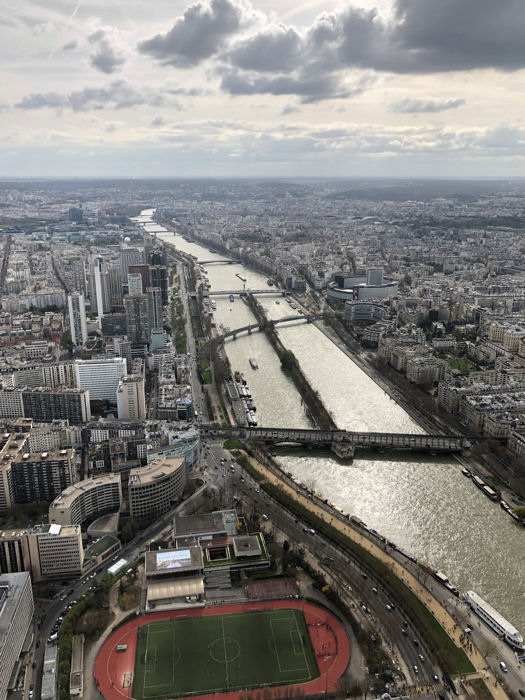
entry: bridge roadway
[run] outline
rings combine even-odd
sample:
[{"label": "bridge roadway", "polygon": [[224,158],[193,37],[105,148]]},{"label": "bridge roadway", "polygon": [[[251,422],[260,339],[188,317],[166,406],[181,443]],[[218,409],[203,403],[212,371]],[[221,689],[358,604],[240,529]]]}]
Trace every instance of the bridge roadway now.
[{"label": "bridge roadway", "polygon": [[303,320],[309,323],[313,320],[319,319],[323,317],[323,313],[319,313],[317,314],[293,314],[274,320],[269,320],[262,324],[258,323],[247,325],[227,332],[217,337],[219,339],[223,341],[229,338],[235,338],[240,334],[244,332],[250,334],[254,331],[263,331],[267,327],[272,327],[286,322]]},{"label": "bridge roadway", "polygon": [[246,295],[250,294],[255,295],[265,295],[284,296],[285,292],[281,290],[276,288],[256,289],[251,289],[250,288],[243,290],[244,289],[228,290],[209,290],[209,297],[218,296],[226,296],[232,294],[235,296]]},{"label": "bridge roadway", "polygon": [[341,430],[326,431],[306,429],[254,427],[202,425],[200,429],[202,434],[218,436],[226,438],[235,438],[263,442],[267,444],[287,443],[295,443],[303,445],[331,446],[348,444],[355,448],[390,449],[409,451],[448,452],[457,452],[470,446],[470,441],[463,437],[419,434],[381,433],[356,432]]},{"label": "bridge roadway", "polygon": [[223,264],[237,264],[240,262],[234,259],[229,258],[227,259],[221,259],[201,260],[197,260],[196,263],[200,265],[206,265],[218,263]]}]

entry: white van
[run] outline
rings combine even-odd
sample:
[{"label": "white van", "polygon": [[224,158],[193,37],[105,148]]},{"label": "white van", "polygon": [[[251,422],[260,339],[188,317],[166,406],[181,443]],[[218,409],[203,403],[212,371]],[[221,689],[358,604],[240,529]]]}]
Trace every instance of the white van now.
[{"label": "white van", "polygon": [[508,672],[508,668],[505,663],[506,662],[501,661],[500,663],[500,667],[502,671],[506,673]]}]

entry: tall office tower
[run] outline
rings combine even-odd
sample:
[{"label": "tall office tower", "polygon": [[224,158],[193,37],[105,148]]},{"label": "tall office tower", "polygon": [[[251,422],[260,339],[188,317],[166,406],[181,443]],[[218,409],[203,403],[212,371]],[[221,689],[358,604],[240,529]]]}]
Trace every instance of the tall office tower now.
[{"label": "tall office tower", "polygon": [[133,273],[128,271],[128,294],[133,295],[141,294],[146,290],[143,287],[143,281],[141,273]]},{"label": "tall office tower", "polygon": [[121,378],[117,392],[118,419],[122,420],[146,420],[146,412],[144,380],[143,376],[132,375]]},{"label": "tall office tower", "polygon": [[112,312],[121,310],[123,303],[123,296],[120,265],[107,265],[105,271],[106,286],[108,299],[108,305]]},{"label": "tall office tower", "polygon": [[160,265],[167,266],[167,259],[165,251],[162,249],[157,247],[150,252],[149,257],[149,264],[155,266]]},{"label": "tall office tower", "polygon": [[73,294],[68,296],[68,302],[70,325],[72,340],[75,346],[85,346],[88,337],[84,298],[83,294]]},{"label": "tall office tower", "polygon": [[71,271],[72,283],[75,290],[82,295],[86,296],[86,282],[85,263],[84,259],[77,259],[71,262]]},{"label": "tall office tower", "polygon": [[90,400],[108,400],[116,403],[116,394],[120,378],[126,374],[126,360],[122,358],[100,358],[102,359],[80,360],[75,360],[76,381],[77,387],[89,390]]},{"label": "tall office tower", "polygon": [[161,289],[163,306],[168,304],[168,269],[167,258],[163,249],[156,248],[149,254],[150,272],[150,286],[154,287],[158,287]]},{"label": "tall office tower", "polygon": [[157,287],[161,289],[162,302],[163,306],[168,304],[168,275],[166,266],[161,265],[159,266],[150,266],[150,277],[151,287]]},{"label": "tall office tower", "polygon": [[150,281],[149,264],[142,264],[140,265],[130,265],[128,269],[128,275],[131,273],[140,273],[142,278],[142,293],[147,289],[147,287],[151,286]]},{"label": "tall office tower", "polygon": [[0,698],[6,698],[10,679],[24,645],[25,640],[31,626],[34,612],[34,604],[31,578],[27,572],[0,575]]},{"label": "tall office tower", "polygon": [[128,269],[130,265],[135,265],[142,264],[143,260],[143,255],[141,250],[137,248],[122,247],[120,251],[120,255],[121,277],[122,283],[127,283],[128,279]]},{"label": "tall office tower", "polygon": [[97,258],[94,263],[93,273],[94,281],[94,291],[96,303],[96,312],[98,317],[99,325],[101,324],[101,320],[105,310],[104,307],[104,297],[102,283],[102,258]]},{"label": "tall office tower", "polygon": [[128,340],[134,345],[143,345],[149,343],[148,298],[146,294],[141,294],[137,295],[126,295],[124,298],[124,303],[127,327],[127,332]]},{"label": "tall office tower", "polygon": [[162,313],[163,309],[162,304],[162,297],[160,288],[156,287],[147,287],[147,296],[148,312],[150,335],[153,330],[163,329],[163,318]]}]

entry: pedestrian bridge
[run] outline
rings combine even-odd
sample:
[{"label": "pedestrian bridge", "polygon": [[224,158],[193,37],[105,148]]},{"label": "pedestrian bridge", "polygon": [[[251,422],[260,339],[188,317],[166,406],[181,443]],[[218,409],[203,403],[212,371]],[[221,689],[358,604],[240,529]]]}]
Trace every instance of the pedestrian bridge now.
[{"label": "pedestrian bridge", "polygon": [[291,314],[276,320],[268,320],[263,323],[256,323],[232,330],[216,337],[217,340],[224,341],[230,338],[235,339],[239,334],[246,333],[250,334],[253,332],[262,331],[266,328],[274,327],[280,324],[293,321],[305,321],[308,323],[323,318],[323,313],[318,313],[316,314]]},{"label": "pedestrian bridge", "polygon": [[353,456],[353,451],[358,448],[366,449],[436,452],[444,453],[459,452],[466,448],[470,447],[470,441],[464,437],[418,434],[356,432],[341,430],[324,430],[281,428],[266,428],[262,427],[252,428],[237,426],[225,426],[203,425],[199,428],[204,436],[213,436],[260,442],[268,444],[291,444],[321,447],[328,447],[340,456]]}]

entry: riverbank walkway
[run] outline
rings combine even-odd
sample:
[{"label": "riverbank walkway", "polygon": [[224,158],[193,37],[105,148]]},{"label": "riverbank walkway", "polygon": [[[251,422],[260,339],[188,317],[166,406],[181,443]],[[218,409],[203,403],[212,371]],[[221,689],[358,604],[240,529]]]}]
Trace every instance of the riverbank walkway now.
[{"label": "riverbank walkway", "polygon": [[321,507],[295,489],[274,471],[249,455],[245,455],[254,469],[266,480],[276,486],[303,507],[348,538],[354,541],[384,564],[410,589],[432,614],[453,641],[457,647],[463,650],[475,668],[476,673],[480,673],[495,700],[508,700],[508,696],[488,667],[485,659],[474,645],[464,646],[462,642],[463,630],[457,623],[450,612],[435,598],[431,595],[426,587],[418,581],[416,577],[390,556],[387,552],[350,526],[332,515],[328,510]]}]

